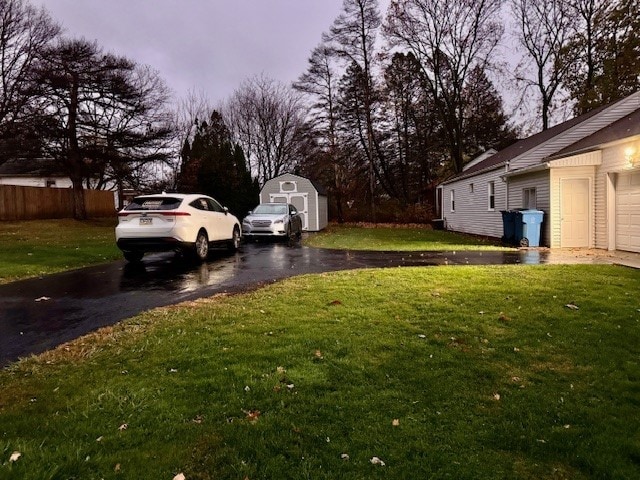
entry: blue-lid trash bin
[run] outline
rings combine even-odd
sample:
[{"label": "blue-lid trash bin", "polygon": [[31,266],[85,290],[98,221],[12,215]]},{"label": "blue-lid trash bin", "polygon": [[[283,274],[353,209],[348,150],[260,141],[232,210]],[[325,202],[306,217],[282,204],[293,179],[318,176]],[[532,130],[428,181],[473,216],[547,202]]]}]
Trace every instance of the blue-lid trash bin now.
[{"label": "blue-lid trash bin", "polygon": [[517,243],[518,243],[522,246],[539,247],[540,241],[541,226],[544,215],[543,211],[532,209],[523,209],[518,212],[521,217],[521,221],[522,225],[520,238]]}]

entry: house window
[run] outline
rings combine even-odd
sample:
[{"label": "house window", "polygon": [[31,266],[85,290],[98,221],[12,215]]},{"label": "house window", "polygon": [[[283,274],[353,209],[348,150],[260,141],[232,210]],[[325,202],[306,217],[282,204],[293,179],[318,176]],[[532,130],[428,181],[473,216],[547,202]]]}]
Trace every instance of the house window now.
[{"label": "house window", "polygon": [[450,210],[451,212],[455,212],[455,190],[451,190],[450,195]]},{"label": "house window", "polygon": [[56,186],[56,182],[55,180],[51,180],[47,179],[46,182],[46,186],[47,188],[51,187],[55,187]]},{"label": "house window", "polygon": [[488,183],[488,210],[491,211],[495,210],[495,182],[492,181]]},{"label": "house window", "polygon": [[537,209],[536,188],[527,188],[523,189],[523,208],[528,209]]},{"label": "house window", "polygon": [[469,189],[470,193],[474,193],[474,184],[472,183],[469,184]]}]

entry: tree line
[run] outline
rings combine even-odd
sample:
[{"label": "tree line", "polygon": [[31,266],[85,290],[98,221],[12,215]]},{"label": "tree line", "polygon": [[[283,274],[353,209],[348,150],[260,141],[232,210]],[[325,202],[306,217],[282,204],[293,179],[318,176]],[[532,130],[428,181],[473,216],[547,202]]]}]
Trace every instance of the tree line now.
[{"label": "tree line", "polygon": [[530,130],[506,110],[503,91],[520,107],[530,107],[529,117],[540,119],[534,130],[545,129],[568,113],[578,115],[637,91],[640,79],[640,8],[638,0],[392,0],[384,16],[377,0],[343,0],[342,9],[311,52],[306,68],[292,86],[263,74],[244,80],[230,97],[214,108],[204,92],[192,90],[176,102],[157,71],[118,55],[107,53],[95,42],[63,36],[59,25],[42,9],[33,8],[26,0],[0,0],[0,158],[44,156],[54,159],[71,178],[76,196],[76,217],[84,217],[82,187],[102,188],[115,185],[142,192],[170,189],[211,194],[240,216],[256,203],[260,184],[286,171],[308,176],[327,187],[332,218],[339,220],[429,221],[435,186],[447,176],[460,172],[466,163],[489,148],[502,149]]}]

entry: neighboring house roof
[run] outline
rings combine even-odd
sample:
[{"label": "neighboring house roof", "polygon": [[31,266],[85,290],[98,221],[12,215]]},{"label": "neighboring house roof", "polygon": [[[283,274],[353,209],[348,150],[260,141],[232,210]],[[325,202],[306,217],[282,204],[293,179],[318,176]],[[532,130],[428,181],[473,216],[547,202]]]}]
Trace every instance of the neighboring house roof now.
[{"label": "neighboring house roof", "polygon": [[443,185],[460,179],[472,176],[479,172],[499,167],[560,134],[585,121],[594,116],[611,105],[606,105],[595,109],[587,113],[575,118],[554,126],[515,143],[480,162],[444,181]]},{"label": "neighboring house roof", "polygon": [[547,159],[555,159],[565,157],[596,150],[599,146],[615,142],[635,136],[640,135],[640,108],[630,114],[592,134],[564,148]]},{"label": "neighboring house roof", "polygon": [[15,159],[9,159],[0,165],[0,176],[5,177],[68,177],[68,174],[64,173],[59,166],[53,159],[43,158],[27,159],[29,158],[17,158]]}]

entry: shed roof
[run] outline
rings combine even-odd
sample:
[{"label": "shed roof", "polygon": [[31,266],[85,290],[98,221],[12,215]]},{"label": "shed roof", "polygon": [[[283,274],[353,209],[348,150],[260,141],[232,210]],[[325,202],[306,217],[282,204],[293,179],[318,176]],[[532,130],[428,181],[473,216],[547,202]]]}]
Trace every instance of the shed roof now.
[{"label": "shed roof", "polygon": [[292,173],[286,172],[276,176],[266,181],[268,182],[277,179],[283,176],[288,175],[303,179],[309,181],[317,191],[319,195],[327,196],[327,192],[325,188],[320,184],[316,181],[310,178],[299,175]]}]

